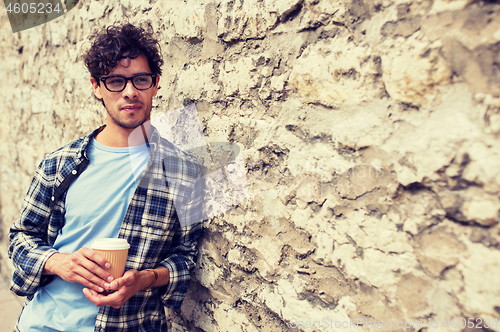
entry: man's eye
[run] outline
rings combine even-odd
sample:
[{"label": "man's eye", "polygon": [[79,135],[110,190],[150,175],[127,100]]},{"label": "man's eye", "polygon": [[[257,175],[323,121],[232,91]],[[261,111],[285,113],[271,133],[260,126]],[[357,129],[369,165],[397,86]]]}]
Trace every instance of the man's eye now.
[{"label": "man's eye", "polygon": [[122,84],[124,80],[119,78],[114,78],[116,79],[110,79],[108,80],[108,84]]},{"label": "man's eye", "polygon": [[148,81],[148,77],[137,77],[135,80],[136,82],[141,83],[146,82]]}]

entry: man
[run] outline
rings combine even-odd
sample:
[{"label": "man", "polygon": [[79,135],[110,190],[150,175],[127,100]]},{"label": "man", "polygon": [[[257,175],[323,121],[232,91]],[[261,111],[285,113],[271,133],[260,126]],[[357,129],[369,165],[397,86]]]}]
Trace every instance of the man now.
[{"label": "man", "polygon": [[[24,201],[19,220],[11,227],[9,253],[15,267],[11,290],[21,296],[27,296],[27,301],[16,327],[16,331],[166,331],[167,326],[163,305],[178,310],[188,288],[190,271],[195,267],[196,242],[201,230],[200,170],[195,160],[161,137],[149,121],[153,98],[157,93],[163,60],[149,26],[145,29],[127,24],[108,28],[97,36],[85,58],[95,96],[101,100],[107,112],[106,125],[46,156],[39,166]],[[110,263],[89,248],[96,238],[125,238],[130,245],[125,275],[114,280],[109,271]]]}]

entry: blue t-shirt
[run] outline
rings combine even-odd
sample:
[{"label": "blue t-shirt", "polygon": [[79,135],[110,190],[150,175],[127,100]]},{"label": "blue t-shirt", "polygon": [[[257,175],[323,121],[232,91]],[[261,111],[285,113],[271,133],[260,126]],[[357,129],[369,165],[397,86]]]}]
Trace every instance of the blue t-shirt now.
[{"label": "blue t-shirt", "polygon": [[[65,224],[55,242],[54,247],[61,253],[72,253],[83,247],[90,248],[93,241],[98,238],[117,238],[130,201],[137,187],[137,183],[146,166],[149,155],[149,149],[145,144],[140,146],[119,148],[105,146],[93,139],[87,147],[87,155],[90,162],[87,168],[69,187],[66,198],[65,213]],[[19,327],[22,332],[49,331],[67,331],[90,332],[94,331],[95,321],[99,308],[87,299],[82,291],[84,286],[78,283],[70,283],[56,276],[52,282],[38,290],[33,299],[24,309],[20,318]]]}]

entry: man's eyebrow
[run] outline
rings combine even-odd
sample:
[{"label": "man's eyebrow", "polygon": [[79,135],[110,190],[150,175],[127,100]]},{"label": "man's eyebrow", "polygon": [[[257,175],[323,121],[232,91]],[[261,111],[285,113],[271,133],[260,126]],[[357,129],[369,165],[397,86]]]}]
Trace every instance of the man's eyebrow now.
[{"label": "man's eyebrow", "polygon": [[132,77],[140,75],[151,75],[154,73],[144,72],[138,72],[140,73],[136,73],[131,76],[126,76],[122,74],[116,74],[105,76],[108,77],[113,77],[117,76],[122,77]]}]

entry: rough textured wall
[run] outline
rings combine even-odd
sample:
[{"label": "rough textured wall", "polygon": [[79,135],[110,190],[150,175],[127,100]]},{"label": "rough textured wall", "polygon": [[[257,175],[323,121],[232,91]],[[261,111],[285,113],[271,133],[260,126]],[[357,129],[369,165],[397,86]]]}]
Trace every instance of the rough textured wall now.
[{"label": "rough textured wall", "polygon": [[[0,124],[1,210],[4,229],[14,221],[35,168],[43,155],[98,126],[103,120],[102,106],[94,100],[80,53],[90,35],[104,25],[129,16],[131,23],[150,18],[161,40],[166,64],[154,110],[155,115],[196,102],[207,140],[236,142],[242,148],[249,186],[249,197],[237,208],[208,222],[201,244],[199,263],[181,314],[172,316],[173,331],[289,331],[300,325],[305,330],[333,330],[335,322],[363,322],[363,330],[378,330],[383,319],[386,330],[421,330],[416,321],[431,330],[463,330],[448,318],[472,318],[476,331],[499,330],[491,321],[500,317],[500,199],[500,6],[493,1],[447,0],[337,0],[127,1],[81,1],[78,8],[46,25],[12,35],[4,13],[1,22],[1,83]],[[408,323],[401,329],[396,328],[397,322]],[[5,258],[5,234],[1,254]]]}]

